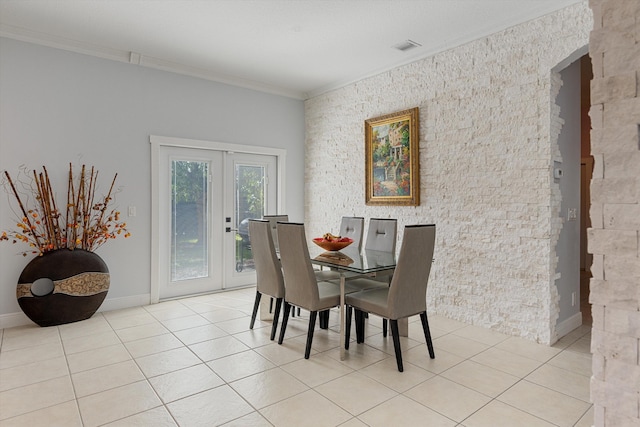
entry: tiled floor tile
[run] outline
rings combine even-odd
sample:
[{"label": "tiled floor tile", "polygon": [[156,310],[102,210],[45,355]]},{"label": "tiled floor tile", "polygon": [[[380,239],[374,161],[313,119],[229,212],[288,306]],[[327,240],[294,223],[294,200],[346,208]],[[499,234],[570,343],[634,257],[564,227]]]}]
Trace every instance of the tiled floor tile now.
[{"label": "tiled floor tile", "polygon": [[65,376],[5,391],[0,393],[0,420],[10,418],[55,405],[65,402],[74,400],[75,397],[70,377]]},{"label": "tiled floor tile", "polygon": [[448,334],[433,340],[434,348],[439,350],[440,349],[464,358],[469,358],[485,350],[490,347],[489,345],[455,335],[451,334]]},{"label": "tiled floor tile", "polygon": [[150,311],[150,314],[156,319],[164,322],[171,319],[175,319],[188,317],[196,314],[194,311],[183,305],[179,304],[174,306],[168,307],[168,306],[161,310],[156,310]]},{"label": "tiled floor tile", "polygon": [[433,328],[445,331],[445,332],[449,333],[454,331],[468,326],[467,324],[451,319],[438,315],[428,315],[428,319],[430,328]]},{"label": "tiled floor tile", "polygon": [[82,397],[146,379],[133,359],[122,362],[72,374],[72,379],[77,397]]},{"label": "tiled floor tile", "polygon": [[130,353],[132,357],[136,358],[169,350],[185,346],[184,344],[171,333],[154,336],[133,341],[126,342],[125,346]]},{"label": "tiled floor tile", "polygon": [[571,351],[563,351],[548,362],[548,364],[554,366],[568,370],[589,377],[592,375],[592,358],[590,354]]},{"label": "tiled floor tile", "polygon": [[201,316],[196,314],[184,317],[174,318],[163,320],[161,322],[166,328],[172,332],[210,324],[210,322]]},{"label": "tiled floor tile", "polygon": [[262,416],[259,412],[256,411],[249,414],[229,422],[222,425],[224,427],[272,427],[273,425]]},{"label": "tiled floor tile", "polygon": [[75,399],[51,406],[9,419],[0,421],[1,427],[49,427],[53,426],[76,427],[81,427],[83,426]]},{"label": "tiled floor tile", "polygon": [[172,402],[182,398],[202,392],[222,385],[225,382],[217,375],[205,364],[200,364],[177,371],[172,372],[149,379],[149,381],[160,397],[165,403]]},{"label": "tiled floor tile", "polygon": [[291,375],[280,369],[275,368],[239,380],[231,383],[231,386],[246,400],[255,408],[260,409],[267,406],[288,398],[304,391],[309,388]]},{"label": "tiled floor tile", "polygon": [[37,345],[29,347],[6,351],[0,351],[0,369],[4,369],[18,366],[36,362],[50,358],[64,356],[64,350],[61,342],[54,342],[47,344]]},{"label": "tiled floor tile", "polygon": [[353,369],[324,354],[319,354],[307,359],[300,359],[290,363],[282,365],[281,368],[295,377],[310,387],[314,387],[353,372]]},{"label": "tiled floor tile", "polygon": [[120,329],[115,331],[123,342],[127,342],[141,339],[164,334],[171,332],[164,327],[161,323],[153,321],[155,322],[137,326]]},{"label": "tiled floor tile", "polygon": [[403,353],[403,359],[430,372],[438,374],[464,361],[466,359],[438,348],[435,348],[435,358],[431,359],[427,351],[427,349],[420,346],[417,346]]},{"label": "tiled floor tile", "polygon": [[222,378],[229,383],[248,376],[276,367],[274,364],[253,350],[249,350],[210,361],[206,364]]},{"label": "tiled floor tile", "polygon": [[5,369],[0,370],[0,392],[55,378],[67,376],[69,373],[66,359],[63,355],[58,357],[46,359],[40,361]]},{"label": "tiled floor tile", "polygon": [[58,343],[61,341],[59,332],[57,327],[53,327],[43,328],[36,325],[30,325],[9,329],[4,333],[2,343],[2,352],[14,350],[45,344]]},{"label": "tiled floor tile", "polygon": [[550,422],[559,426],[572,426],[581,418],[591,405],[588,403],[524,380],[518,383],[497,398],[502,402]]},{"label": "tiled floor tile", "polygon": [[153,377],[196,365],[201,363],[201,360],[186,347],[174,349],[137,358],[136,362],[147,378]]},{"label": "tiled floor tile", "polygon": [[484,328],[476,326],[466,326],[452,332],[452,334],[465,338],[483,343],[492,346],[497,344],[505,340],[510,337],[503,334]]},{"label": "tiled floor tile", "polygon": [[177,427],[177,425],[168,411],[164,406],[152,409],[106,424],[105,427],[144,427],[148,426],[159,427]]},{"label": "tiled floor tile", "polygon": [[515,426],[538,427],[553,427],[554,425],[535,416],[503,403],[494,400],[466,419],[463,423],[465,427],[511,427]]},{"label": "tiled floor tile", "polygon": [[93,317],[82,321],[61,325],[58,326],[60,335],[63,340],[68,340],[73,338],[84,337],[91,335],[95,335],[104,332],[112,331],[112,328],[104,316],[100,313],[96,313]]},{"label": "tiled floor tile", "polygon": [[316,387],[314,389],[353,415],[358,415],[396,396],[398,393],[370,378],[358,372],[355,372]]},{"label": "tiled floor tile", "polygon": [[446,378],[491,397],[495,397],[506,390],[520,380],[520,378],[469,360],[457,365],[442,373],[441,375]]},{"label": "tiled floor tile", "polygon": [[[221,329],[231,334],[242,332],[246,331],[250,322],[250,316],[243,315],[243,317],[218,322],[214,323]],[[271,326],[269,322],[256,321],[253,328],[259,328],[264,327]]]},{"label": "tiled floor tile", "polygon": [[527,375],[539,367],[543,363],[532,359],[528,358],[494,347],[492,347],[472,357],[471,360],[481,364],[515,376],[522,377]]},{"label": "tiled floor tile", "polygon": [[337,426],[350,419],[351,415],[332,402],[311,389],[272,405],[265,407],[260,411],[273,425],[281,427],[296,427],[300,426],[311,427],[315,426],[320,427],[326,427]]},{"label": "tiled floor tile", "polygon": [[223,337],[190,345],[189,348],[202,360],[206,362],[233,354],[248,350],[250,348],[232,336]]},{"label": "tiled floor tile", "polygon": [[[218,308],[211,311],[204,312],[199,314],[204,318],[213,323],[218,323],[240,318],[244,318],[247,317],[246,314],[241,311],[227,308]],[[247,330],[251,319],[247,319],[245,326]]]},{"label": "tiled floor tile", "polygon": [[270,344],[277,341],[279,334],[279,328],[277,331],[274,341],[270,340],[271,328],[255,328],[247,331],[234,334],[233,336],[240,341],[251,348],[254,348]]},{"label": "tiled floor tile", "polygon": [[590,377],[583,375],[547,364],[545,364],[529,375],[525,379],[531,382],[551,389],[587,402],[590,402]]},{"label": "tiled floor tile", "polygon": [[132,359],[130,355],[122,343],[110,346],[93,350],[72,354],[67,356],[67,360],[71,374],[108,365]]},{"label": "tiled floor tile", "polygon": [[440,376],[436,376],[407,391],[404,395],[443,415],[456,421],[460,422],[491,401],[491,398]]},{"label": "tiled floor tile", "polygon": [[326,354],[344,364],[353,369],[360,369],[378,362],[387,358],[394,358],[396,357],[364,344],[358,344],[352,343],[347,351],[345,351],[345,360],[340,361],[340,349],[338,348],[326,352]]},{"label": "tiled floor tile", "polygon": [[532,342],[519,337],[511,337],[506,340],[496,345],[496,347],[522,356],[542,362],[546,362],[561,352],[561,350]]},{"label": "tiled floor tile", "polygon": [[225,385],[173,402],[167,405],[169,410],[179,425],[193,427],[208,427],[222,424],[236,419],[253,412],[253,408],[229,386]]},{"label": "tiled floor tile", "polygon": [[130,316],[126,316],[110,318],[107,319],[110,324],[114,330],[125,329],[157,322],[157,320],[150,314],[145,311],[141,312],[141,313]]},{"label": "tiled floor tile", "polygon": [[[271,344],[254,349],[258,353],[278,366],[300,359],[304,358],[304,345],[294,341],[289,342],[286,339],[281,346],[276,342],[272,342]],[[314,352],[312,349],[310,358],[314,356]]]},{"label": "tiled floor tile", "polygon": [[113,330],[106,330],[108,331],[98,332],[96,334],[79,336],[68,338],[63,338],[63,342],[64,350],[67,355],[87,351],[118,344],[121,343],[120,339]]},{"label": "tiled floor tile", "polygon": [[[365,340],[366,345],[377,349],[395,357],[395,351],[392,337],[389,330],[387,337],[383,337],[383,333],[379,333],[371,336],[367,336]],[[427,348],[424,336],[422,336],[422,341],[417,341],[408,337],[401,336],[400,339],[401,348],[403,352],[417,346],[424,346],[425,350]],[[355,334],[351,337],[355,338]]]},{"label": "tiled floor tile", "polygon": [[189,345],[229,335],[228,333],[214,325],[210,324],[209,325],[205,325],[174,332],[174,335],[186,345]]},{"label": "tiled floor tile", "polygon": [[371,427],[385,427],[389,426],[400,427],[428,426],[431,427],[454,427],[458,423],[402,395],[389,400],[358,416],[358,418]]},{"label": "tiled floor tile", "polygon": [[97,426],[125,418],[130,416],[156,407],[161,406],[161,402],[147,381],[141,381],[87,396],[78,399],[78,403],[83,422],[86,427]]},{"label": "tiled floor tile", "polygon": [[390,357],[368,366],[358,371],[398,392],[402,393],[434,376],[434,374],[408,362],[403,359],[403,372],[399,372],[397,368],[397,363],[395,357]]}]

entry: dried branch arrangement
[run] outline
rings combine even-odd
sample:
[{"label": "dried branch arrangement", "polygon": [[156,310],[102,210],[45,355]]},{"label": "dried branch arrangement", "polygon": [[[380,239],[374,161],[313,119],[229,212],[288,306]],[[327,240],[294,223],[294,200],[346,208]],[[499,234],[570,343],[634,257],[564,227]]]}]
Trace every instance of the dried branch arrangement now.
[{"label": "dried branch arrangement", "polygon": [[73,175],[73,168],[70,163],[69,168],[65,217],[63,218],[55,199],[46,166],[39,173],[34,170],[28,182],[20,182],[25,191],[19,191],[16,184],[7,171],[4,172],[5,180],[4,185],[8,193],[13,195],[19,207],[17,230],[1,232],[0,241],[25,242],[33,249],[23,252],[23,257],[30,253],[41,255],[47,252],[59,249],[81,249],[93,251],[108,241],[122,235],[126,238],[130,236],[125,222],[120,221],[120,212],[114,209],[109,209],[117,176],[116,172],[106,197],[96,200],[95,196],[97,184],[98,172],[92,166],[89,172],[84,164],[75,183]]}]

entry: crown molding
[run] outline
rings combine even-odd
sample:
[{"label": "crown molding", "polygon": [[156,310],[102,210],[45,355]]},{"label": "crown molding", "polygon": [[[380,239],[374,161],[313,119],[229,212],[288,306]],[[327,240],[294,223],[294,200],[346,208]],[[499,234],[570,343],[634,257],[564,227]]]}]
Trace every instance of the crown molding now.
[{"label": "crown molding", "polygon": [[22,28],[0,24],[0,36],[11,39],[87,55],[109,60],[128,63],[158,70],[165,71],[229,85],[257,91],[300,100],[304,100],[309,97],[306,93],[287,89],[219,73],[208,70],[177,63],[145,55],[140,53],[109,48],[66,38],[54,36]]}]

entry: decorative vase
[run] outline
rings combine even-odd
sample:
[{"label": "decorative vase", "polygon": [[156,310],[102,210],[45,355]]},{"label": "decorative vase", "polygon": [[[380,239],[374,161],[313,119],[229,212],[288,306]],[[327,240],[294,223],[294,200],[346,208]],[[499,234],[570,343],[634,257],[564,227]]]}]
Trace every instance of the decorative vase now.
[{"label": "decorative vase", "polygon": [[47,253],[32,260],[23,270],[19,278],[17,286],[17,299],[22,310],[32,321],[41,326],[52,326],[74,322],[90,318],[97,310],[105,299],[109,288],[110,280],[109,272],[106,264],[98,255],[93,252],[80,249],[59,249]]}]

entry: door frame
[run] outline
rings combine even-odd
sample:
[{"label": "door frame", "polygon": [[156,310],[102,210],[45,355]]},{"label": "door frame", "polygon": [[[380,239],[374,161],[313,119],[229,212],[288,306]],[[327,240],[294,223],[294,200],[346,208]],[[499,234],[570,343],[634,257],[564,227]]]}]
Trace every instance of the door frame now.
[{"label": "door frame", "polygon": [[205,150],[275,156],[277,160],[277,183],[276,210],[274,214],[283,210],[285,203],[284,187],[286,166],[286,150],[269,147],[245,145],[211,141],[150,135],[151,153],[151,266],[150,303],[154,304],[159,302],[160,287],[159,282],[159,268],[162,263],[159,245],[160,227],[159,203],[160,193],[160,148],[165,147],[190,148]]}]

